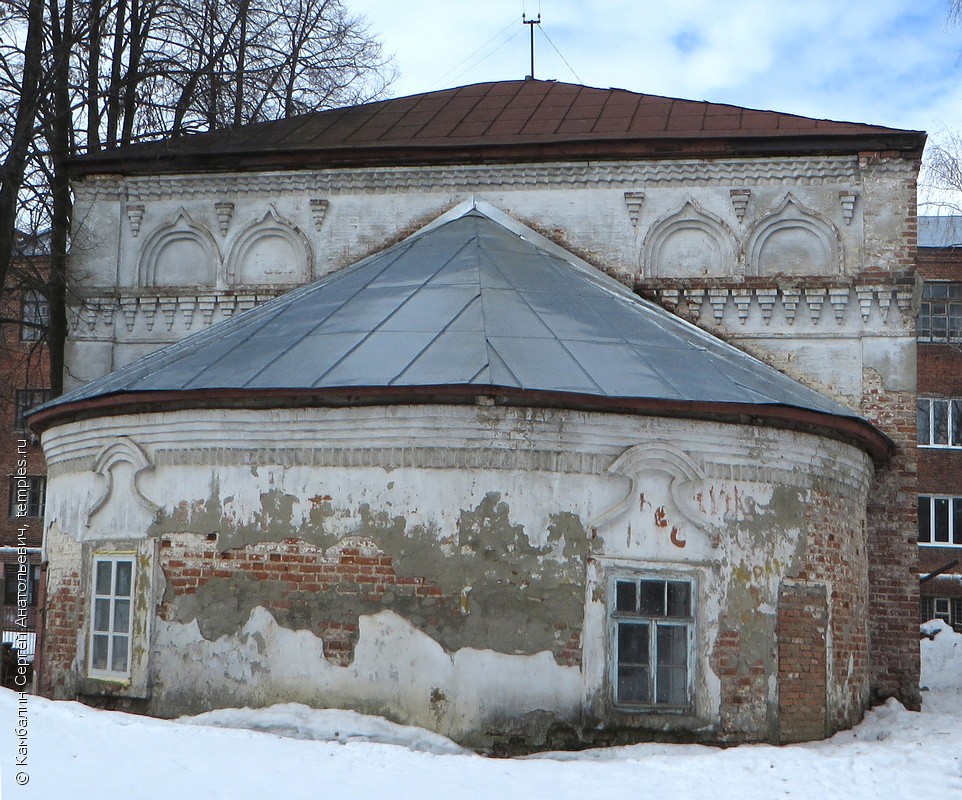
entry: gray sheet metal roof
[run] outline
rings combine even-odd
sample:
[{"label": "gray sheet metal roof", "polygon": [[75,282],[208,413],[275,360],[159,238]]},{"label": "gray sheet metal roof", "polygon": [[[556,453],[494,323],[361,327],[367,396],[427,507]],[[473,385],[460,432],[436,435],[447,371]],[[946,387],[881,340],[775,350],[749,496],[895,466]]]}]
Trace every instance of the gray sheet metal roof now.
[{"label": "gray sheet metal roof", "polygon": [[179,342],[55,400],[43,409],[116,394],[201,390],[327,390],[348,387],[472,387],[595,396],[709,403],[778,405],[858,419],[849,410],[636,295],[621,284],[493,208],[474,206],[450,212],[411,237],[358,263]]},{"label": "gray sheet metal roof", "polygon": [[954,215],[944,216],[918,216],[918,246],[929,248],[946,248],[962,246],[962,216]]}]

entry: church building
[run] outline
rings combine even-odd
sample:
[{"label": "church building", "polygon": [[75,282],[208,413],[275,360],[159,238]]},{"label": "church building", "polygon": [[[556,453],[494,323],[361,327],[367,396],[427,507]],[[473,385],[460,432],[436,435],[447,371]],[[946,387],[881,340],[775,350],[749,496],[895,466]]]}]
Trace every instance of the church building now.
[{"label": "church building", "polygon": [[436,730],[472,747],[500,752],[649,740],[789,742],[822,738],[857,722],[869,704],[891,696],[918,707],[918,582],[916,533],[915,186],[924,133],[529,79],[480,84],[94,154],[74,163],[76,203],[67,376],[71,391],[30,415],[48,464],[44,554],[48,564],[42,692],[167,717],[222,707],[292,702],[357,710]]}]

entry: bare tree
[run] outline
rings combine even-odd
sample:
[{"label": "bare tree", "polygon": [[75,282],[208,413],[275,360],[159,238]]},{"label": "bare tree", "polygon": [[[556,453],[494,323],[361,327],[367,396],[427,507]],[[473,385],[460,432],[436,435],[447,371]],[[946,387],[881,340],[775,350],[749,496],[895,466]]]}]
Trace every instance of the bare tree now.
[{"label": "bare tree", "polygon": [[393,76],[393,67],[360,20],[350,15],[340,0],[0,0],[0,153],[0,291],[21,290],[23,281],[10,268],[16,226],[48,230],[49,276],[43,288],[51,309],[46,340],[50,350],[51,387],[55,394],[62,388],[63,349],[67,331],[66,259],[73,208],[68,176],[68,162],[79,155],[167,136],[244,124],[380,97]]},{"label": "bare tree", "polygon": [[930,139],[926,147],[919,184],[921,208],[936,213],[962,214],[962,136],[956,133],[943,134],[938,140]]}]

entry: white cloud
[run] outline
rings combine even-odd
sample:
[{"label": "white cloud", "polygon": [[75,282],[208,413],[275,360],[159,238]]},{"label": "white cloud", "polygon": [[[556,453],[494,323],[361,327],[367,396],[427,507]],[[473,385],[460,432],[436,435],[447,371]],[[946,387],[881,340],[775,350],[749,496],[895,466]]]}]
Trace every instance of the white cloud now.
[{"label": "white cloud", "polygon": [[[781,110],[810,116],[861,121],[919,129],[962,126],[959,59],[962,52],[962,25],[948,25],[946,0],[808,0],[802,2],[783,0],[678,0],[660,4],[623,0],[490,0],[486,3],[377,0],[349,0],[352,11],[363,13],[397,58],[401,76],[393,92],[407,94],[480,81],[523,78],[528,70],[528,32],[521,24],[522,9],[530,16],[542,13],[542,27],[584,84]],[[537,77],[579,81],[541,34],[537,35]],[[462,65],[463,60],[495,36],[494,40]]]}]

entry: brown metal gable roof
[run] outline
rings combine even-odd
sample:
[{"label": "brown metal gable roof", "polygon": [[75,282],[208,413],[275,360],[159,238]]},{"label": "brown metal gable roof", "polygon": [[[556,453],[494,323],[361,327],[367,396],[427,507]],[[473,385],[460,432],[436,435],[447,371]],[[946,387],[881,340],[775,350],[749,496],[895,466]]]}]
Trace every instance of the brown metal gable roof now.
[{"label": "brown metal gable roof", "polygon": [[221,169],[260,165],[306,167],[418,163],[455,163],[474,160],[543,160],[568,157],[597,158],[685,155],[857,152],[861,150],[887,150],[919,155],[925,134],[864,124],[813,119],[783,113],[547,81],[529,80],[486,83],[302,115],[297,117],[100,152],[77,160],[73,169],[79,174],[98,172],[144,172],[179,169]]}]

